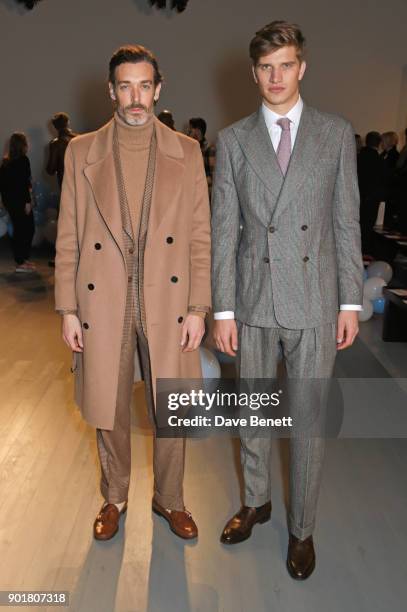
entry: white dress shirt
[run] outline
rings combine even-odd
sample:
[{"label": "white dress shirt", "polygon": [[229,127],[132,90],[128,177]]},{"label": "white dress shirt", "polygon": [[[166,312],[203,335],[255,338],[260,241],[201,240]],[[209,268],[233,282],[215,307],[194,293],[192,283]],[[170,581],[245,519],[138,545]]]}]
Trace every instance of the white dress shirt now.
[{"label": "white dress shirt", "polygon": [[[295,105],[284,115],[281,115],[271,110],[263,101],[262,108],[263,115],[268,131],[274,149],[276,153],[281,139],[282,128],[277,123],[278,120],[284,117],[290,119],[291,146],[293,151],[304,104],[300,95]],[[214,320],[234,319],[234,311],[225,311],[223,312],[214,312]],[[340,306],[340,310],[352,310],[361,311],[363,306],[357,305],[344,304]]]}]

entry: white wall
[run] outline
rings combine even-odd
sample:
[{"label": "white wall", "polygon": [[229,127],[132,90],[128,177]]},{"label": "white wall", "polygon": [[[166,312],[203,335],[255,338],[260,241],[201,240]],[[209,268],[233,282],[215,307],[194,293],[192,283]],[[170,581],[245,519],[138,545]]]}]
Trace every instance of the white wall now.
[{"label": "white wall", "polygon": [[138,42],[150,47],[157,55],[166,79],[158,111],[165,107],[173,111],[178,129],[183,128],[188,117],[202,115],[208,120],[210,139],[214,138],[218,129],[254,110],[259,101],[249,73],[248,44],[255,31],[273,19],[293,20],[300,24],[308,40],[308,69],[303,84],[303,95],[308,102],[322,109],[342,114],[352,121],[356,130],[363,134],[372,129],[400,131],[407,123],[406,50],[407,3],[403,0],[342,0],[336,3],[319,0],[191,0],[185,13],[161,12],[150,7],[147,0],[43,0],[32,12],[25,12],[12,0],[0,0],[0,47],[2,88],[0,98],[0,144],[1,148],[12,131],[21,130],[28,133],[32,146],[31,156],[35,177],[41,180],[45,146],[50,137],[48,122],[54,112],[63,110],[71,114],[74,130],[83,131],[97,128],[109,117],[111,110],[106,87],[107,64],[112,52],[121,44]]}]

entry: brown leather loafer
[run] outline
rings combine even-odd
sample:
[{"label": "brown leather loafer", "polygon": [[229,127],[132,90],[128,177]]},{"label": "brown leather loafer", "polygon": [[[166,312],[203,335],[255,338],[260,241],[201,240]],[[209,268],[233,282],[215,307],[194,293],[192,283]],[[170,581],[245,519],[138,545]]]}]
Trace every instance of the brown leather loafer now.
[{"label": "brown leather loafer", "polygon": [[231,518],[226,525],[221,535],[220,541],[225,544],[235,544],[243,541],[249,538],[251,535],[253,527],[257,523],[261,524],[270,520],[271,514],[271,502],[269,502],[259,507],[252,507],[242,506],[238,513]]},{"label": "brown leather loafer", "polygon": [[95,520],[93,530],[94,538],[98,540],[109,540],[116,534],[119,528],[119,520],[121,515],[125,514],[127,507],[127,503],[126,501],[121,511],[120,512],[115,504],[105,504],[101,509]]},{"label": "brown leather loafer", "polygon": [[315,568],[315,559],[316,561],[312,535],[302,541],[297,538],[292,534],[289,534],[289,540],[287,560],[287,568],[291,577],[297,580],[305,580],[310,576]]},{"label": "brown leather loafer", "polygon": [[178,536],[184,539],[195,539],[198,535],[198,530],[190,512],[186,510],[182,511],[173,510],[164,508],[155,501],[153,499],[152,506],[152,511],[156,514],[166,519],[172,531]]}]

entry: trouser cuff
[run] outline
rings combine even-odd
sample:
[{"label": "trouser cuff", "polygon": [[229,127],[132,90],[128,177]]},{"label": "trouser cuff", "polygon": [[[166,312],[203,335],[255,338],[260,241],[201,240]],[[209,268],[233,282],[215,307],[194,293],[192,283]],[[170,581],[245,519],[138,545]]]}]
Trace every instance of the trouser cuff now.
[{"label": "trouser cuff", "polygon": [[179,496],[160,494],[157,490],[154,490],[154,494],[153,498],[158,504],[164,508],[179,511],[184,511],[185,507],[183,497],[182,495],[177,495]]},{"label": "trouser cuff", "polygon": [[100,489],[103,497],[107,503],[118,504],[128,500],[128,488],[121,488],[121,489],[109,487],[103,483],[101,483]]},{"label": "trouser cuff", "polygon": [[257,496],[249,495],[245,494],[244,499],[244,505],[250,507],[258,507],[263,505],[271,500],[271,493],[267,493],[262,495]]},{"label": "trouser cuff", "polygon": [[301,540],[304,540],[313,534],[315,527],[315,521],[309,525],[301,527],[295,524],[293,519],[290,515],[288,521],[289,527],[289,531],[296,537]]}]

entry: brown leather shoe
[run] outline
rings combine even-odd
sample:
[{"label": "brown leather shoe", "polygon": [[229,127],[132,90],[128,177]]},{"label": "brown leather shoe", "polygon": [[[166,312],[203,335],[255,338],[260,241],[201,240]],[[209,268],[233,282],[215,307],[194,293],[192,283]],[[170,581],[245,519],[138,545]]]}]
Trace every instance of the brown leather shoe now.
[{"label": "brown leather shoe", "polygon": [[105,504],[101,509],[95,520],[93,528],[94,538],[98,540],[109,540],[116,534],[119,528],[119,520],[121,515],[125,514],[127,507],[127,503],[126,501],[121,511],[120,512],[115,504]]},{"label": "brown leather shoe", "polygon": [[251,536],[253,526],[257,523],[261,524],[270,520],[271,512],[271,502],[269,502],[259,507],[252,507],[242,506],[238,513],[231,518],[226,525],[221,535],[220,541],[225,544],[235,544],[243,541],[247,539]]},{"label": "brown leather shoe", "polygon": [[198,535],[198,530],[190,512],[186,510],[182,511],[173,510],[164,508],[155,501],[153,499],[152,506],[152,511],[156,514],[166,519],[169,524],[170,528],[175,534],[184,539],[195,539]]},{"label": "brown leather shoe", "polygon": [[291,577],[297,580],[305,580],[310,576],[315,568],[315,554],[312,535],[302,541],[297,538],[292,534],[289,534],[289,540],[287,560],[287,568]]}]

